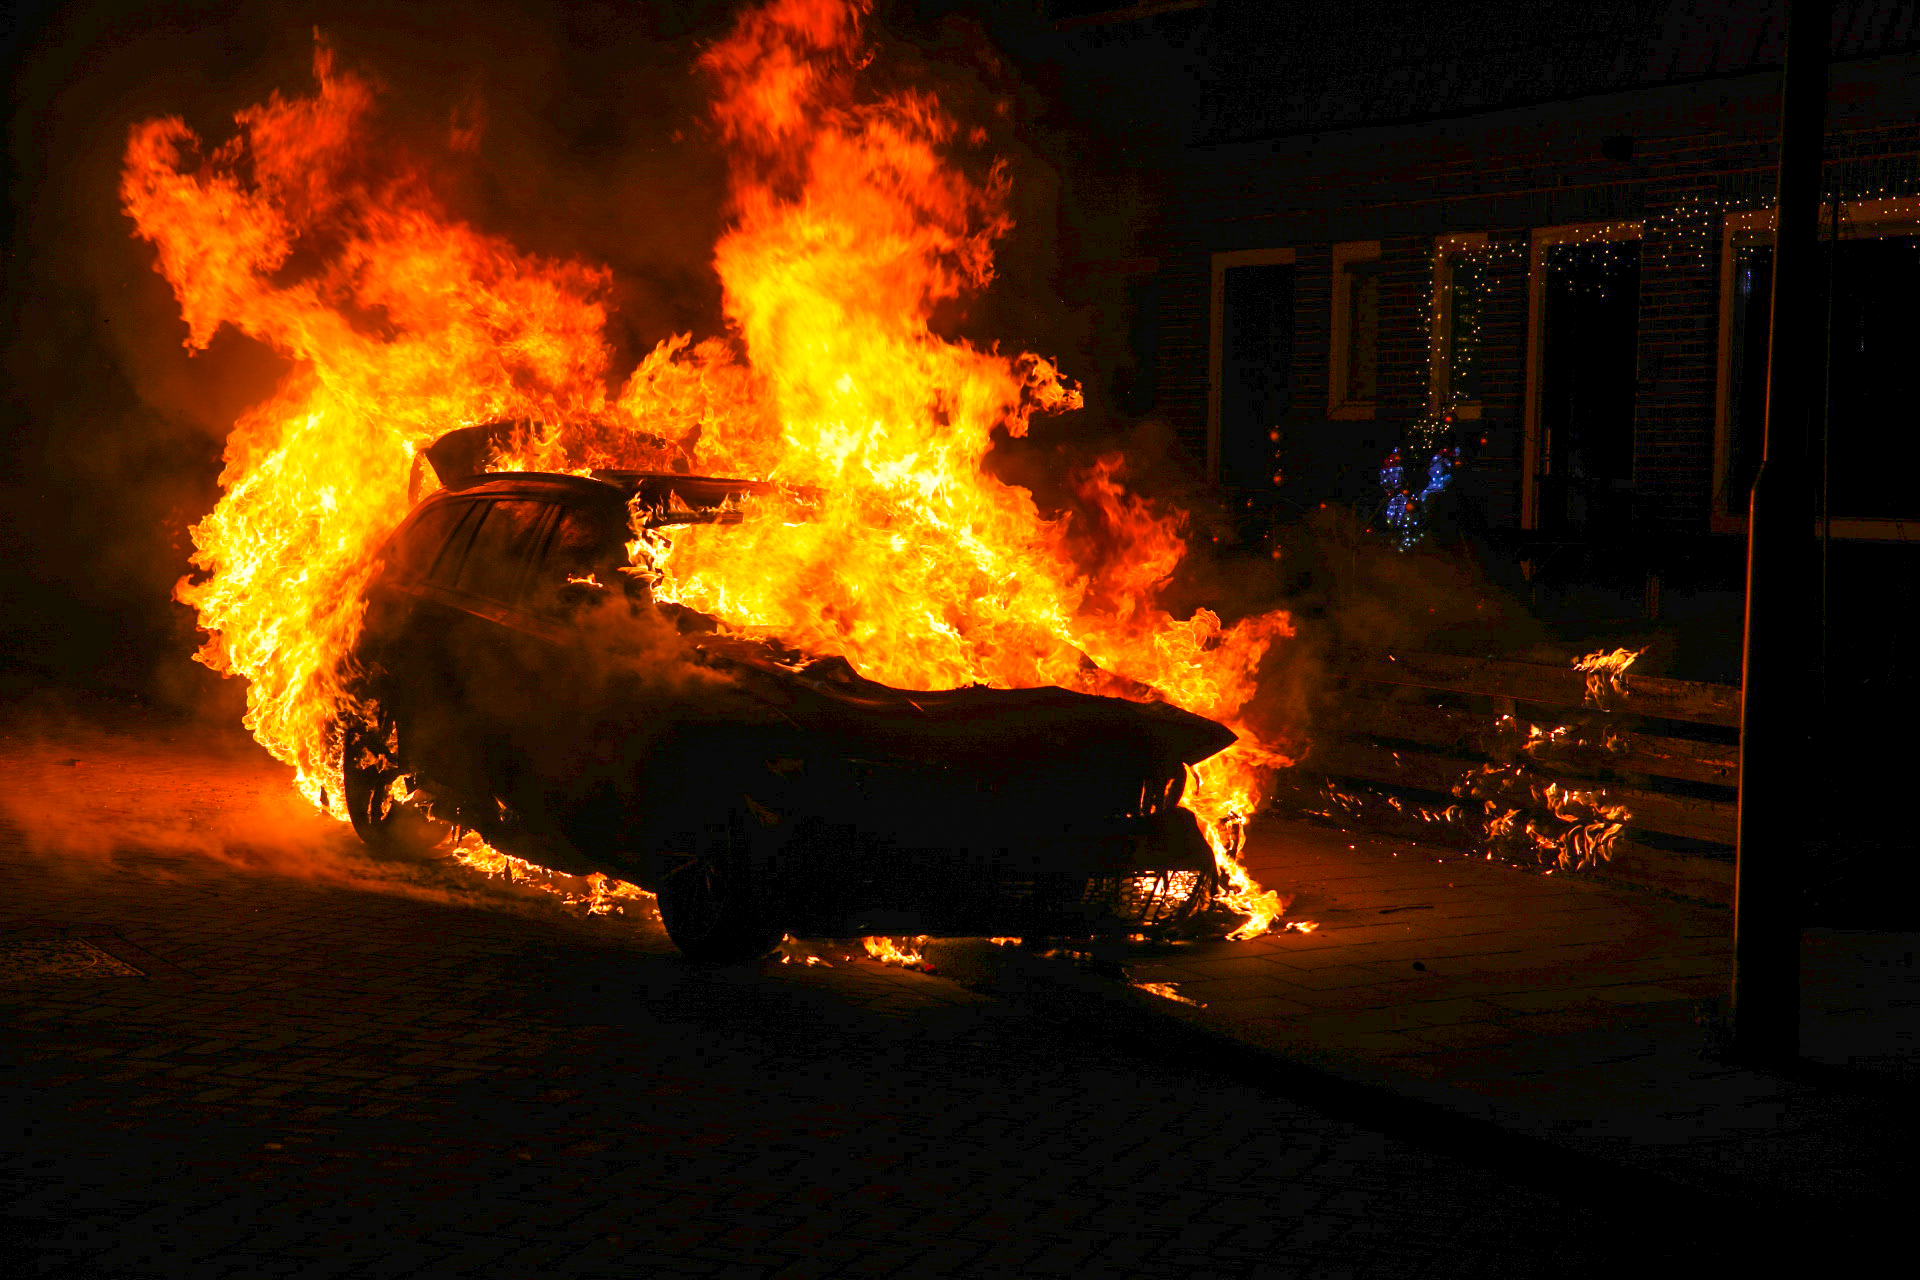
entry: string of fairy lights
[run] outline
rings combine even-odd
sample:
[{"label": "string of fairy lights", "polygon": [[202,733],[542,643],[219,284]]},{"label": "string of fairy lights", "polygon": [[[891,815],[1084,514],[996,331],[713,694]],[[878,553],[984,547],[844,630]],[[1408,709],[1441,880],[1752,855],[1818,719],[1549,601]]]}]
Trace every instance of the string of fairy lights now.
[{"label": "string of fairy lights", "polygon": [[[1436,237],[1423,274],[1422,314],[1432,318],[1426,361],[1427,411],[1406,425],[1401,442],[1382,461],[1377,478],[1383,497],[1375,517],[1404,551],[1429,537],[1433,505],[1469,457],[1465,428],[1479,431],[1477,397],[1485,344],[1486,310],[1499,289],[1526,288],[1534,263],[1532,235],[1511,232],[1477,239]],[[1555,229],[1536,261],[1545,277],[1575,291],[1605,292],[1611,279],[1636,262],[1657,273],[1718,272],[1729,221],[1772,210],[1772,194],[1755,191],[1743,194],[1684,193],[1634,221],[1619,220]],[[1835,182],[1824,195],[1823,236],[1837,221],[1840,237],[1920,236],[1920,172],[1889,180]]]}]

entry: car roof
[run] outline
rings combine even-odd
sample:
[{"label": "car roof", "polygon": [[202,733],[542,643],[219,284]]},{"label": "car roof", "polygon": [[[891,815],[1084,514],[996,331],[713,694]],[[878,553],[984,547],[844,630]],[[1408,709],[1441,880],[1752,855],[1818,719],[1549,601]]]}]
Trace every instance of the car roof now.
[{"label": "car roof", "polygon": [[576,504],[624,504],[625,499],[620,489],[603,481],[583,476],[554,473],[528,472],[489,473],[474,482],[443,491],[434,498],[515,497]]}]

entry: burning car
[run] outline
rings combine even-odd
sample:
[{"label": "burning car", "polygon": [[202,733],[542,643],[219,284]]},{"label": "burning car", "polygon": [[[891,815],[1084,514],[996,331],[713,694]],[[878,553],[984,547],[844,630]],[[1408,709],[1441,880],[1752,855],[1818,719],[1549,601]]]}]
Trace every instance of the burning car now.
[{"label": "burning car", "polygon": [[1181,799],[1189,767],[1225,749],[1236,736],[1215,722],[1171,706],[1050,688],[907,691],[864,679],[847,661],[725,631],[713,617],[655,598],[649,573],[628,554],[637,534],[664,525],[742,520],[742,503],[781,497],[773,484],[669,472],[599,471],[587,476],[478,470],[480,439],[469,431],[443,439],[428,454],[444,487],[419,503],[384,546],[366,591],[356,699],[343,724],[343,795],[357,833],[376,853],[416,856],[442,844],[457,827],[514,856],[566,874],[606,873],[655,893],[671,940],[689,957],[726,962],[767,953],[783,936],[1077,934],[1189,929],[1206,917],[1220,883],[1213,852]]}]

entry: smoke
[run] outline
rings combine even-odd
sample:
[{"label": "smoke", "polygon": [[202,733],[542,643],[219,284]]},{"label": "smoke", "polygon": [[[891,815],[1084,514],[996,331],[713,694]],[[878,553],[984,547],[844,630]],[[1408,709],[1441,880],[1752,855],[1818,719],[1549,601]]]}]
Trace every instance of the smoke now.
[{"label": "smoke", "polygon": [[[448,863],[376,861],[348,827],[319,813],[287,784],[286,773],[236,725],[190,725],[128,708],[45,694],[11,708],[0,736],[0,837],[17,872],[26,864],[64,896],[84,895],[88,884],[105,877],[157,886],[217,884],[224,874],[232,875],[231,891],[243,900],[265,880],[281,879],[542,919],[579,918],[596,886],[570,877],[545,876],[546,887],[483,877]],[[618,929],[664,941],[656,914],[641,902],[622,902]],[[570,906],[555,891],[576,899]]]},{"label": "smoke", "polygon": [[645,773],[644,760],[682,724],[722,721],[765,722],[771,713],[729,674],[696,660],[692,638],[678,630],[668,608],[638,603],[614,586],[566,610],[568,642],[517,638],[492,625],[450,628],[436,643],[445,647],[395,656],[424,666],[390,672],[400,686],[428,685],[437,691],[408,721],[421,735],[454,742],[512,740],[515,760],[541,780],[525,789],[528,797],[588,792],[601,783],[620,790]]}]

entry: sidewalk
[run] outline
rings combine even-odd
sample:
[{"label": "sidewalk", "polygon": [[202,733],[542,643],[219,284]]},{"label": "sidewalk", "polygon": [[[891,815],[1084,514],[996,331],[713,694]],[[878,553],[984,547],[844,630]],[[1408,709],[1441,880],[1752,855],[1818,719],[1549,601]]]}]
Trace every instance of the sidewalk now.
[{"label": "sidewalk", "polygon": [[1570,876],[1523,872],[1454,851],[1287,821],[1258,827],[1249,845],[1249,867],[1264,884],[1298,895],[1288,918],[1319,922],[1312,933],[1280,932],[1248,943],[1197,945],[1139,957],[1127,967],[1133,982],[1169,983],[1189,1005],[1139,993],[1162,1014],[1344,1082],[1389,1092],[1720,1196],[1868,1205],[1912,1187],[1912,1085],[1920,1080],[1920,935],[1808,931],[1804,941],[1804,1066],[1782,1074],[1728,1065],[1714,1051],[1730,966],[1730,911]]}]

